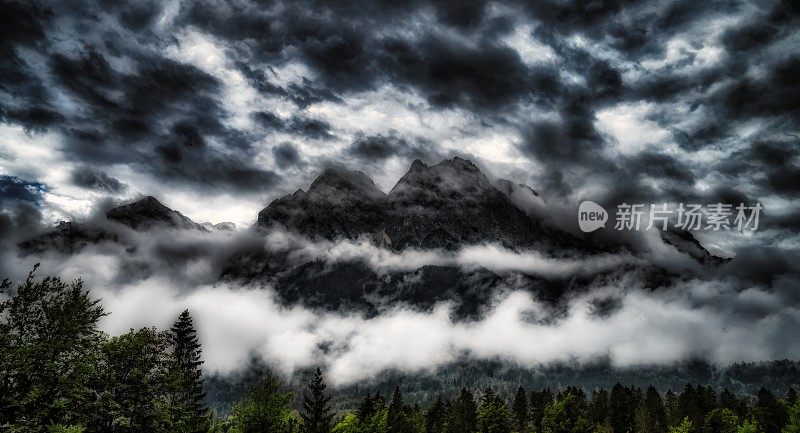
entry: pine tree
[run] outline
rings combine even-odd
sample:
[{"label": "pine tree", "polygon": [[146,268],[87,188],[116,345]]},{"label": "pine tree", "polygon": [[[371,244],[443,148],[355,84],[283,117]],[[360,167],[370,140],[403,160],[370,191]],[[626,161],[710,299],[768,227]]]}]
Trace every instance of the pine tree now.
[{"label": "pine tree", "polygon": [[444,403],[442,402],[441,398],[438,398],[425,414],[426,433],[442,433],[444,428],[446,408]]},{"label": "pine tree", "polygon": [[466,388],[462,388],[460,395],[454,400],[448,412],[445,430],[446,433],[474,433],[477,428],[477,406],[474,400],[473,394]]},{"label": "pine tree", "polygon": [[546,408],[553,403],[554,397],[552,392],[549,388],[544,390],[532,392],[530,400],[531,410],[530,423],[532,424],[533,430],[539,432],[542,428],[542,421]]},{"label": "pine tree", "polygon": [[173,401],[173,421],[176,431],[188,433],[205,432],[209,429],[210,419],[210,412],[204,401],[205,397],[201,366],[203,362],[201,358],[202,350],[194,328],[192,318],[188,310],[184,310],[173,325],[170,331],[171,342],[174,359]]},{"label": "pine tree", "polygon": [[780,433],[788,421],[789,416],[788,411],[784,404],[780,401],[768,390],[762,387],[757,394],[757,401],[754,410],[756,419],[765,433]]},{"label": "pine tree", "polygon": [[322,371],[317,368],[313,379],[307,384],[311,394],[305,394],[303,401],[303,409],[300,415],[303,422],[302,432],[306,433],[330,433],[333,423],[333,414],[329,404],[331,397],[325,394],[325,390],[327,386],[323,378]]},{"label": "pine tree", "polygon": [[656,389],[652,385],[646,390],[644,401],[642,405],[646,414],[646,420],[645,431],[648,433],[664,433],[667,429],[667,415],[661,398]]},{"label": "pine tree", "polygon": [[513,429],[513,416],[509,411],[505,403],[496,395],[492,389],[487,388],[482,399],[480,410],[477,417],[478,429],[478,433],[511,433]]},{"label": "pine tree", "polygon": [[410,430],[407,425],[406,410],[403,400],[402,394],[399,387],[395,387],[392,398],[387,410],[387,426],[386,433],[408,433]]},{"label": "pine tree", "polygon": [[609,402],[608,414],[614,433],[628,433],[633,430],[635,405],[632,402],[632,391],[624,387],[620,383],[616,383],[611,391]]},{"label": "pine tree", "polygon": [[357,410],[357,416],[360,422],[366,422],[375,413],[377,409],[375,405],[375,399],[372,395],[368,393],[365,397]]},{"label": "pine tree", "polygon": [[590,422],[597,424],[603,424],[607,419],[607,415],[609,399],[609,394],[607,390],[601,388],[598,390],[593,391],[587,412],[587,417]]},{"label": "pine tree", "polygon": [[515,426],[517,432],[523,432],[527,431],[529,417],[528,400],[526,392],[524,388],[520,386],[517,391],[512,404],[512,409],[514,416]]}]

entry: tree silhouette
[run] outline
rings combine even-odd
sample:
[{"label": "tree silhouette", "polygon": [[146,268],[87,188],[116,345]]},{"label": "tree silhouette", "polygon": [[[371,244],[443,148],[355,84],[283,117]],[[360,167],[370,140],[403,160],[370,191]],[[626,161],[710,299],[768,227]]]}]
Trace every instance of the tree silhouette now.
[{"label": "tree silhouette", "polygon": [[210,421],[210,412],[204,401],[205,395],[203,388],[201,349],[189,310],[184,310],[173,325],[170,334],[175,364],[175,372],[173,380],[173,394],[172,392],[174,410],[173,421],[177,427],[177,431],[182,431],[187,433],[204,432],[208,430]]},{"label": "tree silhouette", "polygon": [[333,422],[333,414],[329,403],[331,398],[325,392],[327,387],[321,370],[317,367],[314,377],[308,384],[309,394],[304,395],[302,410],[300,415],[303,421],[302,431],[305,433],[330,433]]}]

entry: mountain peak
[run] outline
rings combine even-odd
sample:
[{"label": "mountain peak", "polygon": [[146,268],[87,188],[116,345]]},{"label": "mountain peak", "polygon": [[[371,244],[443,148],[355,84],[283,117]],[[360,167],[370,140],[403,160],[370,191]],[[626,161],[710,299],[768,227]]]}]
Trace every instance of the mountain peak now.
[{"label": "mountain peak", "polygon": [[474,199],[479,200],[483,195],[496,193],[489,180],[476,165],[469,160],[457,157],[429,166],[416,159],[409,170],[397,183],[389,193],[393,200],[410,203],[415,202],[430,202],[449,201],[455,199]]},{"label": "mountain peak", "polygon": [[185,229],[191,229],[203,231],[209,231],[177,211],[170,209],[155,198],[151,196],[145,196],[145,197],[129,204],[120,206],[109,210],[106,214],[108,219],[128,226],[136,230],[147,230],[158,226]]},{"label": "mountain peak", "polygon": [[308,190],[308,194],[312,200],[321,200],[332,201],[337,200],[372,199],[376,199],[384,196],[385,194],[377,188],[372,180],[367,175],[360,171],[351,171],[339,168],[327,168],[313,181]]},{"label": "mountain peak", "polygon": [[265,228],[277,223],[296,230],[311,237],[333,238],[341,236],[355,239],[360,233],[375,231],[382,220],[381,209],[387,195],[379,190],[368,176],[360,171],[351,171],[339,168],[327,168],[312,183],[307,192],[300,190],[273,201],[258,214],[258,226]]}]

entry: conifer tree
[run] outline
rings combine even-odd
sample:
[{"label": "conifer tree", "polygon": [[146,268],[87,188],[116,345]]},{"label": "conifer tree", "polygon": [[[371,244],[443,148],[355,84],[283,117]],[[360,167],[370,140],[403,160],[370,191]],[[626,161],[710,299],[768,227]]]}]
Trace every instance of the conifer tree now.
[{"label": "conifer tree", "polygon": [[475,402],[473,394],[466,388],[462,388],[460,395],[453,402],[448,412],[445,430],[446,433],[474,433],[477,428],[477,406]]},{"label": "conifer tree", "polygon": [[632,402],[632,398],[630,390],[617,383],[612,389],[610,394],[609,403],[608,414],[614,433],[628,433],[633,430],[634,416],[633,412],[635,408]]},{"label": "conifer tree", "polygon": [[184,310],[170,329],[170,336],[174,359],[174,375],[172,387],[173,409],[173,423],[177,431],[189,433],[208,431],[210,420],[210,412],[204,401],[205,395],[203,388],[201,348],[193,322],[192,318],[188,310]]},{"label": "conifer tree", "polygon": [[325,392],[327,386],[324,380],[321,369],[317,368],[314,377],[308,384],[310,394],[304,395],[303,404],[303,409],[300,415],[303,422],[302,432],[306,433],[330,433],[333,423],[333,414],[329,403],[331,398]]},{"label": "conifer tree", "polygon": [[408,433],[409,431],[407,424],[406,413],[406,409],[403,400],[402,394],[398,386],[396,387],[393,393],[392,398],[387,410],[387,426],[386,433]]},{"label": "conifer tree", "polygon": [[364,422],[368,420],[376,411],[375,400],[372,395],[368,393],[364,398],[362,402],[357,410],[357,416],[360,422]]},{"label": "conifer tree", "polygon": [[587,412],[587,417],[590,422],[597,424],[602,424],[607,420],[607,416],[609,397],[609,392],[601,387],[600,389],[593,391]]},{"label": "conifer tree", "polygon": [[506,405],[494,392],[491,388],[487,388],[482,399],[480,410],[477,417],[478,429],[478,433],[511,433],[513,428],[513,418]]},{"label": "conifer tree", "polygon": [[550,389],[546,389],[532,392],[530,400],[531,410],[529,423],[532,425],[533,429],[538,432],[542,430],[542,421],[546,408],[553,403],[554,395]]},{"label": "conifer tree", "polygon": [[754,408],[755,417],[761,427],[765,433],[780,433],[788,421],[789,416],[788,411],[784,404],[779,399],[775,398],[774,394],[765,388],[762,387],[757,394],[757,401]]},{"label": "conifer tree", "polygon": [[525,390],[521,385],[517,391],[512,404],[512,409],[514,417],[516,432],[523,432],[527,431],[529,416],[529,405],[527,395]]},{"label": "conifer tree", "polygon": [[445,422],[446,407],[441,398],[438,398],[425,414],[426,433],[442,433],[444,428]]}]

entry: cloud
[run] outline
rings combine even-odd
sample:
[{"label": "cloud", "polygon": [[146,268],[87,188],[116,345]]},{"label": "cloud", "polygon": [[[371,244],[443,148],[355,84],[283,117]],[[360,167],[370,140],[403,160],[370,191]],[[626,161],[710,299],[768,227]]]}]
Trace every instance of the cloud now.
[{"label": "cloud", "polygon": [[[552,281],[624,274],[631,279],[597,288],[624,303],[604,321],[590,314],[589,298],[571,298],[568,313],[548,325],[517,320],[521,310],[541,312],[547,309],[505,280],[495,307],[477,324],[453,323],[447,303],[422,312],[400,306],[374,318],[284,308],[274,302],[269,291],[214,283],[225,260],[237,251],[263,249],[265,242],[237,234],[195,238],[163,233],[161,240],[118,232],[141,249],[131,254],[109,243],[71,257],[46,257],[52,270],[75,276],[98,275],[92,285],[113,307],[116,326],[153,320],[163,325],[180,308],[192,305],[208,333],[210,365],[229,370],[253,349],[290,370],[323,356],[343,383],[380,368],[422,369],[443,363],[465,351],[527,362],[608,354],[619,364],[704,354],[719,361],[798,355],[785,333],[795,325],[797,300],[788,294],[798,275],[798,98],[798,10],[785,1],[723,3],[674,0],[659,2],[503,1],[309,2],[212,1],[172,2],[145,0],[108,9],[93,1],[60,2],[0,2],[0,136],[0,235],[3,271],[19,274],[30,268],[32,257],[18,258],[11,247],[23,233],[37,233],[58,220],[88,217],[98,196],[126,199],[142,194],[165,197],[194,219],[250,224],[266,203],[309,182],[326,167],[342,164],[369,174],[387,192],[416,157],[432,164],[446,156],[467,155],[492,175],[533,187],[536,196],[519,187],[511,196],[530,213],[570,229],[578,202],[587,198],[608,207],[623,203],[764,203],[763,229],[756,233],[708,235],[708,245],[735,255],[732,262],[683,282],[626,272],[640,263],[625,254],[562,259],[485,244],[458,251],[385,251],[367,242],[313,243],[275,235],[269,240],[299,258],[338,262],[357,259],[380,272],[431,264],[469,269],[485,266],[499,273],[524,272]],[[645,253],[643,260],[674,272],[686,272],[690,259],[670,249],[651,234],[613,238]],[[621,290],[625,286],[661,289],[654,292]],[[225,340],[222,332],[242,338]],[[145,300],[164,300],[154,307]]]},{"label": "cloud", "polygon": [[89,167],[84,167],[82,168],[76,168],[72,174],[72,180],[74,184],[81,187],[88,188],[109,193],[119,193],[125,190],[126,186],[121,182],[102,171],[97,171]]}]

